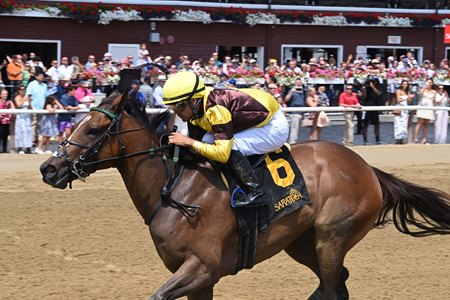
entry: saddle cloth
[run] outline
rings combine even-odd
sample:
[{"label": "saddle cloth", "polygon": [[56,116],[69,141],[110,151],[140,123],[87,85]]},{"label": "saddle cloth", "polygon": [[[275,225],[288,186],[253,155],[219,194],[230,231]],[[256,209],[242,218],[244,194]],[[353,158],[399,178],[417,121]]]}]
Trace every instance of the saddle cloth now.
[{"label": "saddle cloth", "polygon": [[[304,205],[310,202],[308,193],[303,176],[292,156],[288,147],[285,145],[276,151],[263,156],[259,155],[248,157],[267,195],[270,199],[269,212],[269,224],[294,211]],[[225,181],[225,183],[231,192],[231,203],[233,203],[233,198],[242,196],[242,192],[236,183],[231,172],[226,172],[222,177]]]},{"label": "saddle cloth", "polygon": [[[240,261],[236,271],[238,271],[244,268],[253,268],[256,249],[258,231],[266,230],[269,225],[275,221],[309,203],[310,199],[304,180],[303,176],[289,150],[288,146],[285,145],[276,151],[262,156],[260,155],[248,157],[267,195],[270,199],[270,205],[262,207],[247,208],[247,207],[236,208],[238,225],[240,240]],[[231,172],[222,170],[222,178],[229,189],[231,193],[231,203],[233,203],[233,198],[242,196],[242,192],[237,185]]]}]

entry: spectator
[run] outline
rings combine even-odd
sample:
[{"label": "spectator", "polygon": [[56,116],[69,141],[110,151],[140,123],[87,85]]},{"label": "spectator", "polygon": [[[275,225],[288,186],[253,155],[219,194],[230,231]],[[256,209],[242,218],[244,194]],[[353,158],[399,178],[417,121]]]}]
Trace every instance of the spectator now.
[{"label": "spectator", "polygon": [[178,72],[176,65],[171,65],[169,69],[169,72],[172,74],[174,74]]},{"label": "spectator", "polygon": [[69,66],[69,61],[67,57],[62,57],[60,66],[57,69],[59,76],[65,80],[70,80],[72,76],[73,71],[73,67]]},{"label": "spectator", "polygon": [[301,68],[297,66],[297,60],[295,59],[291,59],[284,68],[285,71],[296,74],[300,74],[302,73]]},{"label": "spectator", "polygon": [[46,71],[46,75],[48,75],[53,83],[57,84],[60,77],[59,73],[58,72],[58,64],[57,60],[53,60],[51,63],[51,67]]},{"label": "spectator", "polygon": [[[32,142],[31,114],[17,114],[15,120],[14,133],[15,131],[15,146],[19,154],[31,154]],[[25,93],[25,86],[21,85],[18,85],[14,100],[16,109],[21,109],[28,110],[32,109],[31,102],[29,98]]]},{"label": "spectator", "polygon": [[221,73],[219,76],[219,81],[215,84],[214,88],[219,89],[224,89],[228,87],[228,77],[225,73]]},{"label": "spectator", "polygon": [[269,61],[268,65],[265,69],[266,72],[274,71],[278,71],[280,68],[277,63],[278,63],[276,59],[274,58],[273,58],[269,59]]},{"label": "spectator", "polygon": [[213,52],[211,55],[211,58],[213,58],[215,62],[215,65],[218,67],[222,66],[223,63],[219,60],[219,57],[217,52]]},{"label": "spectator", "polygon": [[[27,87],[29,83],[30,82],[32,81],[31,78],[31,68],[29,64],[27,63],[25,63],[23,70],[22,68],[23,79],[21,85],[24,85],[22,86]],[[33,76],[33,80],[35,79],[34,74]]]},{"label": "spectator", "polygon": [[8,63],[7,68],[7,75],[10,87],[9,95],[13,95],[15,90],[16,90],[16,86],[17,86],[22,83],[23,77],[22,68],[23,70],[22,56],[21,56],[17,54],[11,57],[11,61]]},{"label": "spectator", "polygon": [[154,88],[153,92],[154,106],[156,108],[164,108],[165,106],[163,102],[162,91],[162,89],[167,79],[166,75],[159,75],[157,78],[157,83]]},{"label": "spectator", "polygon": [[[447,139],[448,117],[448,111],[444,110],[436,110],[435,113],[434,131],[435,129],[434,138],[434,144],[445,144]],[[449,97],[442,84],[440,84],[437,91],[435,101],[436,106],[441,107],[446,107],[449,102]]]},{"label": "spectator", "polygon": [[[286,95],[285,97],[285,101],[288,107],[305,107],[305,97],[303,89],[303,82],[300,78],[296,78],[295,83]],[[290,124],[290,132],[289,136],[288,143],[292,144],[297,142],[300,125],[300,121],[303,115],[302,113],[290,113],[288,117]]]},{"label": "spectator", "polygon": [[148,50],[144,50],[143,52],[142,50],[142,58],[139,63],[140,64],[148,64],[152,63],[152,60],[149,54]]},{"label": "spectator", "polygon": [[[394,121],[394,136],[397,144],[403,144],[405,139],[408,137],[408,128],[409,110],[400,110],[400,112],[395,114]],[[403,79],[400,85],[396,92],[396,96],[397,106],[407,106],[412,99],[413,95],[409,89],[409,82]]]},{"label": "spectator", "polygon": [[237,82],[235,78],[232,78],[228,80],[228,88],[237,88]]},{"label": "spectator", "polygon": [[39,73],[41,73],[45,71],[45,67],[40,58],[41,57],[35,56],[37,55],[33,52],[30,52],[28,60],[24,59],[23,60],[24,62],[28,62],[34,71],[34,68],[37,66],[40,68],[35,71]]},{"label": "spectator", "polygon": [[84,68],[81,64],[79,60],[78,56],[73,56],[71,59],[72,64],[71,65],[72,72],[71,77],[70,76],[72,82],[77,82],[82,72],[84,72]]},{"label": "spectator", "polygon": [[40,60],[41,60],[39,56],[34,56],[31,60],[32,63],[28,62],[27,62],[30,67],[30,69],[28,70],[30,74],[29,79],[30,82],[34,80],[35,80],[36,73],[37,74],[41,74],[42,72],[45,76],[44,69],[45,71],[45,68]]},{"label": "spectator", "polygon": [[279,91],[278,86],[274,83],[269,83],[267,87],[267,92],[271,94],[273,96],[280,94]]},{"label": "spectator", "polygon": [[[36,74],[36,79],[28,84],[26,90],[26,94],[31,101],[31,107],[34,109],[44,109],[45,99],[50,93],[47,88],[47,85],[42,82],[44,77],[43,73],[39,73],[41,74]],[[31,122],[33,141],[34,145],[38,143],[39,133],[39,125],[41,118],[42,120],[42,115],[33,114]]]},{"label": "spectator", "polygon": [[[381,97],[382,93],[379,87],[379,80],[376,78],[371,78],[365,81],[365,85],[363,89],[363,106],[378,106],[382,105],[382,99]],[[363,135],[364,145],[368,144],[367,133],[369,125],[371,123],[374,127],[374,132],[376,144],[380,144],[380,134],[379,115],[379,111],[366,111],[365,116],[363,122]]]},{"label": "spectator", "polygon": [[[65,139],[63,138],[67,138],[71,135],[73,126],[72,121],[74,114],[66,113],[62,113],[58,115],[59,144]],[[60,102],[64,109],[70,111],[75,111],[79,109],[78,103],[74,95],[75,89],[72,85],[67,88],[67,94],[62,96]]]},{"label": "spectator", "polygon": [[53,91],[52,91],[51,95],[55,96],[58,101],[59,101],[64,94],[66,94],[66,88],[67,88],[69,84],[68,81],[61,78],[61,79],[58,80],[58,85],[55,86]]},{"label": "spectator", "polygon": [[[45,109],[52,114],[48,114],[44,115],[41,121],[40,125],[41,131],[40,130],[41,136],[37,148],[34,152],[38,154],[51,153],[50,148],[50,139],[58,135],[59,134],[58,129],[58,125],[55,112],[58,109],[64,109],[60,102],[53,96],[47,96],[45,103]],[[42,150],[45,143],[45,152]]]},{"label": "spectator", "polygon": [[282,94],[280,87],[278,85],[277,79],[274,77],[269,76],[265,76],[266,82],[268,87],[272,84],[276,86],[276,90],[275,93],[280,94]]},{"label": "spectator", "polygon": [[7,68],[8,62],[5,58],[0,66],[0,88],[5,88],[5,84],[9,84],[7,72]]},{"label": "spectator", "polygon": [[[327,115],[324,111],[322,111],[318,114],[317,123],[317,140],[321,140],[320,139],[321,132],[323,127],[329,126],[331,122]],[[319,86],[317,91],[318,99],[318,106],[322,107],[326,107],[330,106],[330,101],[328,96],[326,92],[326,87],[324,86]]]},{"label": "spectator", "polygon": [[[88,110],[92,107],[93,107],[95,100],[93,97],[90,96],[86,96],[81,99],[78,102],[79,109],[88,109]],[[74,122],[76,126],[87,114],[88,113],[86,113],[76,113],[74,117]]]},{"label": "spectator", "polygon": [[276,84],[272,83],[268,85],[268,87],[267,92],[273,96],[280,105],[282,107],[287,107],[287,106],[281,94],[279,93],[278,92],[278,88]]},{"label": "spectator", "polygon": [[[320,138],[320,133],[321,127],[320,130],[317,126],[317,124],[319,113],[313,112],[308,114],[310,115],[308,116],[312,122],[311,123],[310,131],[309,136],[309,140],[321,139]],[[306,106],[311,107],[317,107],[319,104],[319,98],[317,94],[316,89],[315,87],[309,87],[307,91],[306,104]]]},{"label": "spectator", "polygon": [[192,69],[191,61],[189,59],[185,59],[178,67],[178,70],[181,71],[181,70],[186,71],[191,71]]},{"label": "spectator", "polygon": [[435,72],[435,71],[430,68],[430,61],[428,60],[424,60],[422,65],[422,69],[425,74],[426,74],[426,78],[432,78]]},{"label": "spectator", "polygon": [[145,109],[146,105],[146,100],[143,94],[139,91],[141,84],[140,80],[136,79],[135,79],[131,81],[130,86],[131,88],[128,95],[131,96],[133,96],[133,98],[132,98],[136,104],[135,105],[141,110]]},{"label": "spectator", "polygon": [[[159,75],[157,78],[157,82],[155,86],[154,85],[153,93],[154,107],[157,108],[166,108],[163,101],[162,90],[163,92],[163,87],[167,79],[166,75]],[[167,132],[169,122],[169,118],[165,118],[160,124],[156,130],[156,132]]]},{"label": "spectator", "polygon": [[[339,105],[345,108],[362,108],[358,100],[356,93],[353,92],[353,87],[351,84],[347,84],[344,92],[341,93],[339,97]],[[353,111],[344,111],[343,116],[345,120],[345,127],[346,125],[344,136],[343,144],[347,146],[353,146],[354,140],[354,125],[353,121],[354,113]]]},{"label": "spectator", "polygon": [[139,86],[139,91],[144,97],[146,105],[146,108],[150,108],[154,107],[153,93],[153,89],[150,85],[150,77],[146,76],[145,75],[143,82],[143,84]]},{"label": "spectator", "polygon": [[104,54],[102,71],[106,74],[103,76],[103,80],[101,82],[102,88],[102,92],[106,94],[106,96],[109,96],[113,91],[115,89],[118,82],[118,79],[116,75],[119,71],[117,68],[117,62],[113,60],[112,54],[108,52]]},{"label": "spectator", "polygon": [[[434,120],[434,112],[431,110],[422,110],[418,109],[416,113],[417,117],[417,123],[415,128],[414,137],[414,143],[418,143],[418,138],[419,132],[423,124],[422,137],[421,144],[427,144],[427,136],[430,120]],[[427,79],[424,88],[421,89],[420,93],[420,97],[419,106],[434,106],[436,99],[436,91],[434,88],[433,79]]]},{"label": "spectator", "polygon": [[92,99],[93,101],[94,99],[91,87],[91,83],[88,81],[80,81],[80,82],[74,93],[74,97],[78,100],[76,101],[80,102],[82,98],[83,99],[87,97]]},{"label": "spectator", "polygon": [[144,58],[144,54],[147,54],[148,56],[148,52],[147,47],[145,43],[140,44],[139,55],[138,59],[140,65],[142,60],[143,62]]},{"label": "spectator", "polygon": [[88,57],[88,59],[84,66],[85,70],[89,70],[91,66],[91,64],[95,63],[95,56],[91,54]]},{"label": "spectator", "polygon": [[[8,147],[8,138],[10,130],[10,125],[13,119],[13,115],[11,114],[0,114],[0,153],[7,153],[9,152]],[[8,91],[5,89],[0,89],[0,109],[15,109],[14,103],[10,100],[8,98]]]},{"label": "spectator", "polygon": [[[99,61],[97,64],[97,69],[101,72],[105,71],[104,70],[104,63],[103,61]],[[92,65],[91,68],[92,70]]]}]

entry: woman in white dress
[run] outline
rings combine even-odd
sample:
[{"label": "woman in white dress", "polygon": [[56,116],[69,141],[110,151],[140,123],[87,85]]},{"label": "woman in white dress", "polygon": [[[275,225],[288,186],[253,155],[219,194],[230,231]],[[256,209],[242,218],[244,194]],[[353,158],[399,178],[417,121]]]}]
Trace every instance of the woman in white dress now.
[{"label": "woman in white dress", "polygon": [[[404,139],[408,138],[408,126],[409,110],[401,110],[399,114],[395,115],[394,120],[394,136],[397,144],[404,144]],[[407,106],[411,102],[414,95],[410,92],[409,87],[409,82],[406,80],[402,80],[400,87],[396,91],[396,96],[397,106]]]},{"label": "woman in white dress", "polygon": [[[435,144],[445,144],[447,139],[448,117],[448,111],[444,110],[435,110],[434,134],[435,138],[434,140]],[[435,105],[441,107],[446,107],[449,102],[449,98],[447,93],[445,90],[443,85],[439,85],[436,95]]]},{"label": "woman in white dress", "polygon": [[[415,128],[414,141],[416,143],[418,143],[418,137],[420,129],[423,125],[422,133],[422,137],[421,144],[427,144],[427,136],[429,125],[431,120],[434,120],[434,112],[431,110],[422,110],[418,109],[416,114],[417,116],[417,123]],[[434,88],[434,84],[432,79],[427,79],[424,88],[421,89],[420,93],[420,97],[419,106],[434,106],[436,97],[436,91]]]}]

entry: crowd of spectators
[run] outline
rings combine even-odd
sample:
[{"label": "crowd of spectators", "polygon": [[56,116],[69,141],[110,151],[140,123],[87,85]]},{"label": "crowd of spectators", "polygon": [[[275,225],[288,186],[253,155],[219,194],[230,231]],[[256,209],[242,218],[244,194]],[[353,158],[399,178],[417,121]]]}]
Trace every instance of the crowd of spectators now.
[{"label": "crowd of spectators", "polygon": [[[79,57],[62,57],[60,61],[54,60],[46,67],[35,53],[8,55],[1,66],[0,81],[0,108],[35,109],[47,109],[50,113],[62,108],[73,111],[93,105],[94,99],[93,92],[110,93],[118,86],[120,70],[141,66],[142,78],[134,87],[138,89],[147,108],[162,107],[162,88],[167,77],[176,72],[191,71],[199,75],[207,85],[217,88],[235,88],[250,87],[264,90],[273,95],[283,107],[323,106],[336,105],[357,107],[364,106],[419,104],[447,106],[448,97],[440,97],[435,84],[449,77],[449,61],[443,58],[437,65],[426,59],[420,65],[411,51],[397,58],[390,56],[385,58],[378,54],[371,59],[349,55],[346,60],[338,65],[334,55],[315,57],[300,62],[293,58],[281,63],[276,59],[269,59],[264,67],[251,55],[226,55],[220,58],[216,51],[206,60],[199,58],[192,60],[187,54],[182,54],[176,59],[162,55],[151,57],[143,43],[137,57],[114,58],[111,53],[105,53],[101,60],[90,54],[82,64]],[[10,127],[14,119],[12,115],[1,114],[0,119],[0,151],[6,152],[9,131],[14,137],[14,148],[20,153],[43,153],[49,150],[49,140],[56,135],[60,141],[69,135],[81,114],[61,114],[57,117],[51,115],[19,114],[15,119],[14,129]],[[291,133],[288,142],[293,143],[297,141],[300,127],[310,127],[309,139],[320,139],[321,129],[331,123],[325,112],[315,113],[290,113]],[[356,134],[363,134],[365,144],[369,143],[367,130],[370,124],[374,125],[375,142],[380,143],[378,112],[366,113],[364,119],[361,112],[343,114],[348,125],[342,142],[350,146],[353,142],[353,116],[357,116]],[[429,121],[435,117],[421,112],[413,140],[419,143],[418,132],[422,127],[425,135],[420,142],[427,143],[426,137]],[[446,122],[434,143],[446,143],[446,134],[442,135]],[[400,95],[398,91],[404,81],[408,83],[407,91]],[[343,79],[345,84],[331,84],[326,80]],[[447,117],[446,111],[437,117],[439,122]],[[408,114],[406,124],[411,127],[412,114]],[[396,133],[396,140],[402,141],[405,137]],[[317,79],[324,79],[319,85]],[[397,121],[397,127],[404,123]],[[401,119],[405,120],[404,110]]]}]

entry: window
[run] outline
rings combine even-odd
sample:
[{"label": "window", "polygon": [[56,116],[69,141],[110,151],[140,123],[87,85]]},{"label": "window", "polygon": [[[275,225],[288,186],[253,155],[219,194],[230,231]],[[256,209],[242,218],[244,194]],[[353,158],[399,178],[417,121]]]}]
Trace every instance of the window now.
[{"label": "window", "polygon": [[423,47],[409,46],[365,46],[367,52],[362,54],[367,56],[366,57],[370,59],[374,58],[376,54],[381,54],[382,58],[386,60],[389,56],[393,56],[395,60],[398,60],[401,55],[406,55],[408,51],[413,54],[416,60],[420,63],[423,61]]},{"label": "window", "polygon": [[282,45],[282,63],[286,63],[286,60],[292,59],[296,59],[300,63],[308,63],[311,58],[318,58],[322,56],[327,60],[334,56],[334,57],[338,66],[342,62],[343,50],[343,45]]},{"label": "window", "polygon": [[117,59],[122,60],[120,59],[127,58],[130,54],[135,59],[135,63],[136,63],[139,56],[139,49],[140,45],[138,44],[109,44],[108,47],[108,52],[112,53],[113,59]]},{"label": "window", "polygon": [[252,58],[257,60],[257,64],[261,67],[265,66],[264,65],[263,56],[264,58],[264,47],[252,46],[224,46],[222,45],[217,47],[218,51],[218,56],[220,61],[224,61],[224,56],[228,56],[232,58],[237,57],[241,62],[243,58]]},{"label": "window", "polygon": [[42,63],[46,66],[51,66],[51,61],[57,59],[59,62],[61,50],[61,41],[57,40],[49,40],[27,39],[0,39],[1,58],[2,60],[6,59],[6,55],[20,54],[33,52],[41,58]]}]

